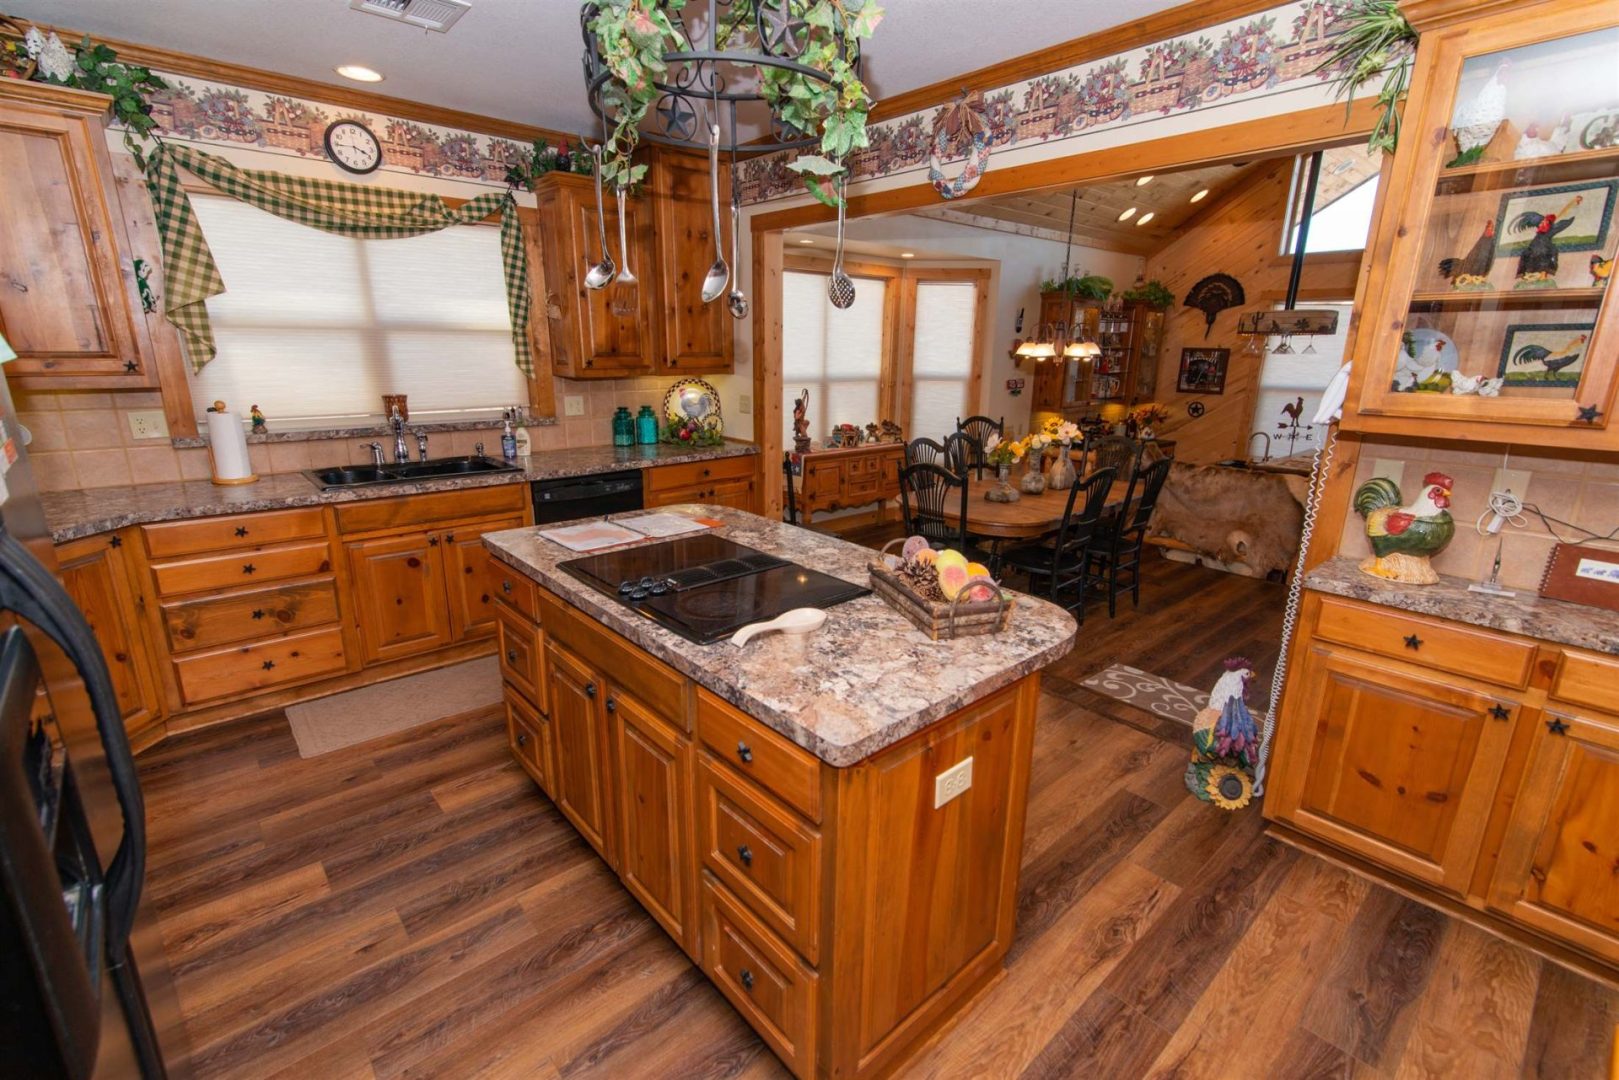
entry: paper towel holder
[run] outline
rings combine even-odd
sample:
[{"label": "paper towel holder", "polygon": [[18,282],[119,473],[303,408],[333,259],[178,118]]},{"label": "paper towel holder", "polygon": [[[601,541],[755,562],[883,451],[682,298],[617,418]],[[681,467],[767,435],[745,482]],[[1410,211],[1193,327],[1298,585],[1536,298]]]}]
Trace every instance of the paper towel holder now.
[{"label": "paper towel holder", "polygon": [[[246,475],[234,477],[222,477],[216,447],[215,434],[211,431],[208,445],[212,483],[216,485],[243,485],[257,482],[259,478],[250,468]],[[227,412],[226,403],[222,400],[216,400],[206,409],[208,413],[217,414],[222,418],[229,418],[227,430],[233,432],[236,446],[240,453],[240,460],[246,464],[250,461],[247,450],[245,432],[242,430],[240,420]]]}]

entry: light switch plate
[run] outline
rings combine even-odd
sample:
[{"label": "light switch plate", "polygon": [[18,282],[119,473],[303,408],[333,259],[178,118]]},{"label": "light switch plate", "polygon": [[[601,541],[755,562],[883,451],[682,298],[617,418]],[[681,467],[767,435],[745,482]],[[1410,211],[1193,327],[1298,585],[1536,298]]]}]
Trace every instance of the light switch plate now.
[{"label": "light switch plate", "polygon": [[132,410],[126,413],[127,419],[133,438],[137,440],[168,438],[169,433],[164,412],[159,408],[149,410]]},{"label": "light switch plate", "polygon": [[581,395],[564,395],[564,416],[584,416],[585,408],[585,398]]},{"label": "light switch plate", "polygon": [[1404,491],[1403,481],[1405,462],[1400,460],[1372,459],[1372,476],[1387,478],[1400,488],[1403,495],[1411,494]]},{"label": "light switch plate", "polygon": [[935,779],[935,797],[934,808],[938,809],[967,791],[971,787],[973,758],[969,756],[961,762],[947,770],[938,774]]},{"label": "light switch plate", "polygon": [[738,412],[742,415],[751,415],[751,395],[744,394],[739,396]]},{"label": "light switch plate", "polygon": [[1491,492],[1510,492],[1520,500],[1526,499],[1532,473],[1527,470],[1519,470],[1502,467],[1495,470]]}]

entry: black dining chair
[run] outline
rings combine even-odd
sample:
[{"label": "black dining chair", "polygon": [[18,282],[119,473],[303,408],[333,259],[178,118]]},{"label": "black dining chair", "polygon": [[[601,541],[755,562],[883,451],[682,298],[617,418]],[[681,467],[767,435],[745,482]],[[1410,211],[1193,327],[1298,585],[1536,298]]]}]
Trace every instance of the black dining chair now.
[{"label": "black dining chair", "polygon": [[[1043,590],[1054,602],[1064,605],[1082,623],[1087,592],[1087,550],[1098,525],[1117,474],[1112,468],[1102,468],[1075,482],[1070,488],[1061,525],[1055,535],[1047,540],[1010,549],[1001,554],[1002,563],[1022,571],[1030,578],[1030,591],[1038,595]],[[1071,590],[1074,594],[1072,600],[1065,600],[1064,593]]]},{"label": "black dining chair", "polygon": [[[967,554],[968,548],[966,528],[967,512],[967,485],[965,477],[936,464],[921,463],[907,466],[900,473],[900,491],[903,517],[907,534],[926,538],[931,546],[938,549],[953,547]],[[956,520],[953,524],[945,516],[947,508],[956,511]]]},{"label": "black dining chair", "polygon": [[946,459],[945,466],[959,475],[965,477],[970,469],[976,470],[977,478],[982,479],[985,464],[983,446],[974,437],[963,432],[956,432],[947,436],[944,445]]},{"label": "black dining chair", "polygon": [[924,464],[931,464],[947,467],[947,451],[945,445],[935,440],[924,437],[917,437],[906,444],[904,455],[905,465]]},{"label": "black dining chair", "polygon": [[1126,588],[1130,589],[1133,605],[1139,606],[1140,584],[1140,566],[1146,533],[1154,510],[1172,464],[1171,459],[1165,458],[1153,463],[1132,476],[1122,508],[1111,520],[1102,522],[1093,532],[1085,553],[1085,588],[1096,587],[1107,594],[1109,618],[1116,616],[1116,597]]},{"label": "black dining chair", "polygon": [[785,523],[796,525],[800,524],[795,488],[791,453],[784,453],[782,467],[784,482],[784,489],[785,499],[783,519]]},{"label": "black dining chair", "polygon": [[990,433],[1001,437],[1005,437],[1005,427],[1004,416],[999,421],[979,414],[964,419],[957,417],[956,430],[971,437],[982,447],[987,444]]},{"label": "black dining chair", "polygon": [[1091,470],[1112,468],[1119,479],[1132,479],[1138,470],[1141,450],[1141,443],[1123,436],[1111,435],[1088,441],[1086,445],[1086,463]]}]

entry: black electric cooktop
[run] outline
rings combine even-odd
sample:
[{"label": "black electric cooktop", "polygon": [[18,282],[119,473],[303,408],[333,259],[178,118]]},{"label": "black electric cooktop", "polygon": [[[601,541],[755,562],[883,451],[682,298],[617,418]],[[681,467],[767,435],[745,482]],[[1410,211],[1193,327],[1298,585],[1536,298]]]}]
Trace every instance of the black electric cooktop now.
[{"label": "black electric cooktop", "polygon": [[571,560],[558,565],[566,572],[691,641],[707,645],[728,637],[743,625],[770,619],[799,607],[826,608],[870,593],[868,589],[709,533],[698,535]]}]

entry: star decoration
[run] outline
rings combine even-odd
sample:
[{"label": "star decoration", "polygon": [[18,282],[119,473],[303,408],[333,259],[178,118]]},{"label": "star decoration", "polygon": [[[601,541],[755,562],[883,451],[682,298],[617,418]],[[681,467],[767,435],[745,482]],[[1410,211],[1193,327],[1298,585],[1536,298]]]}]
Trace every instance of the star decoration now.
[{"label": "star decoration", "polygon": [[136,361],[126,361],[124,365],[124,370],[129,373],[134,373],[139,371],[139,366]]},{"label": "star decoration", "polygon": [[1595,423],[1602,414],[1598,407],[1594,405],[1582,406],[1578,407],[1577,417],[1578,421],[1588,423]]},{"label": "star decoration", "polygon": [[244,526],[238,526],[235,530],[235,536],[239,538],[248,536],[248,529]]},{"label": "star decoration", "polygon": [[1556,735],[1565,735],[1569,728],[1567,722],[1558,717],[1554,717],[1547,721],[1547,727],[1550,733]]},{"label": "star decoration", "polygon": [[1413,650],[1419,650],[1423,642],[1417,634],[1413,633],[1404,637],[1404,642],[1407,647]]},{"label": "star decoration", "polygon": [[116,548],[121,547],[123,542],[121,536],[115,535],[108,540],[109,547]]}]

